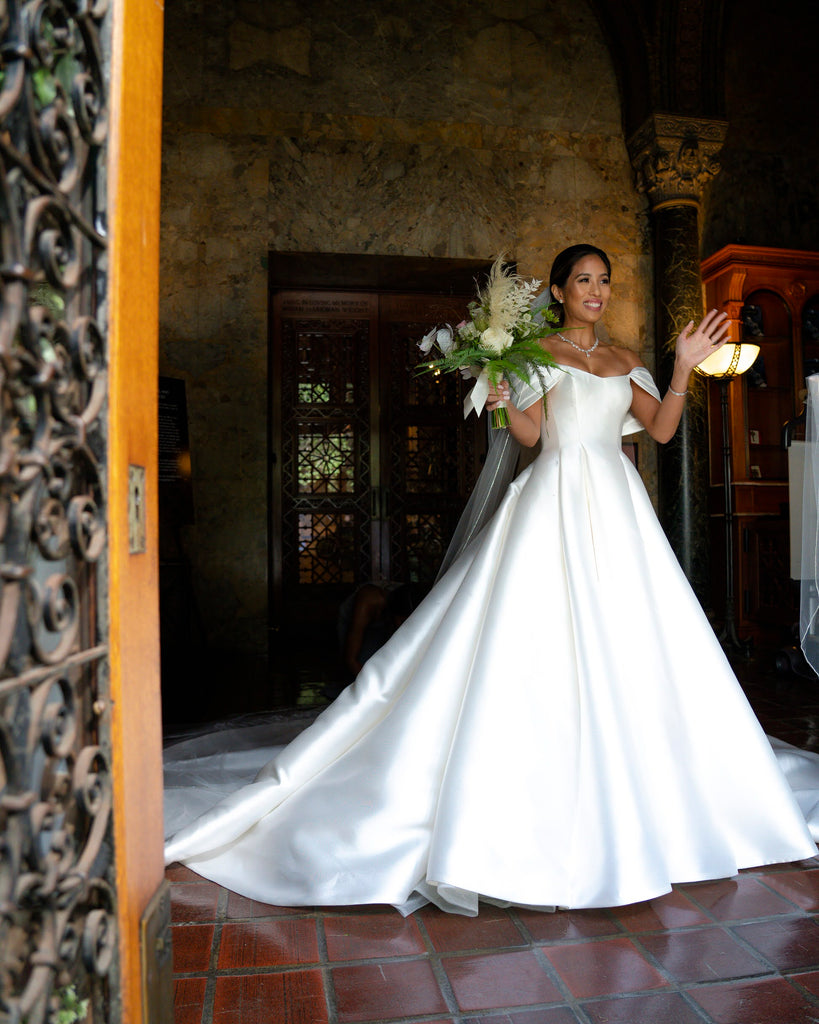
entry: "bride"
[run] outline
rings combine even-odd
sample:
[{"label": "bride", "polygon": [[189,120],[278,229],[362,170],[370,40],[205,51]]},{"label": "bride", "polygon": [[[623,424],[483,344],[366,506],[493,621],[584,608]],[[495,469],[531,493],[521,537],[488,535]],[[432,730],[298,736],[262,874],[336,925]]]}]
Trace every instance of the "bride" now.
[{"label": "bride", "polygon": [[[228,751],[211,758],[189,760],[186,745],[170,757],[166,812],[172,833],[165,856],[245,896],[277,905],[395,904],[405,914],[430,901],[446,910],[474,916],[480,899],[546,909],[622,905],[658,896],[677,883],[735,875],[740,868],[813,857],[817,851],[794,795],[662,532],[638,475],[621,450],[621,435],[643,429],[661,443],[672,437],[679,423],[692,369],[727,339],[728,322],[714,311],[680,333],[671,383],[664,398],[633,351],[599,342],[596,329],[610,301],[610,266],[607,254],[588,244],[562,251],[551,270],[550,295],[563,311],[559,332],[542,342],[559,365],[546,373],[546,387],[504,382],[490,390],[489,409],[508,399],[510,438],[530,447],[541,441],[540,455],[509,485],[483,528],[461,530],[464,543],[428,596],[332,705],[275,756],[263,748]],[[181,827],[181,813],[192,799],[216,805]],[[472,526],[488,518],[471,508]]]}]

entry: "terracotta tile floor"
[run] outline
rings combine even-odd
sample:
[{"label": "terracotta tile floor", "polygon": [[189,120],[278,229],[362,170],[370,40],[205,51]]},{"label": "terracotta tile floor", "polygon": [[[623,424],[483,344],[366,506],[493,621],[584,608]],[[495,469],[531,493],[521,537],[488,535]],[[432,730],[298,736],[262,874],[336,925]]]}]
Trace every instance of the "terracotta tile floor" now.
[{"label": "terracotta tile floor", "polygon": [[[172,886],[175,1024],[357,1024],[361,1022],[408,1024],[800,1024],[819,1023],[819,857],[811,861],[744,872],[734,879],[676,887],[672,894],[647,903],[607,910],[545,913],[484,907],[476,920],[452,916],[428,907],[405,920],[389,907],[290,909],[267,906],[239,897],[175,864],[166,872]],[[738,673],[766,731],[801,746],[819,750],[819,681],[780,678],[752,664],[738,666]]]}]

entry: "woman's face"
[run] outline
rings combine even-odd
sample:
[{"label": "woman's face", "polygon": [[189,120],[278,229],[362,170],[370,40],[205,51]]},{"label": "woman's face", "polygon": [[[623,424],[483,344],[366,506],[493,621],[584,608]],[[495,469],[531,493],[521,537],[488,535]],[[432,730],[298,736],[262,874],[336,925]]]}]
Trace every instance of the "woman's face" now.
[{"label": "woman's face", "polygon": [[606,310],[610,297],[610,285],[609,274],[603,261],[597,255],[589,255],[582,258],[574,265],[564,286],[561,288],[556,285],[552,287],[553,296],[562,302],[564,311],[563,327],[592,325],[598,322]]}]

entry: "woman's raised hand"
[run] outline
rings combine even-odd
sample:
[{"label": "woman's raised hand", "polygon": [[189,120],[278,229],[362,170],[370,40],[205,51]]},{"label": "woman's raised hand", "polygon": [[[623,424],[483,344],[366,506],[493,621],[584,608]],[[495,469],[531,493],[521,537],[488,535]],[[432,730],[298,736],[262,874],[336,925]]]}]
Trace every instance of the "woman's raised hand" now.
[{"label": "woman's raised hand", "polygon": [[677,362],[681,362],[686,370],[690,371],[712,353],[722,347],[729,338],[730,324],[726,313],[719,313],[714,309],[707,314],[695,329],[693,320],[688,324],[679,335],[676,346]]},{"label": "woman's raised hand", "polygon": [[501,380],[497,385],[493,385],[490,380],[488,396],[485,407],[489,412],[498,407],[501,403],[509,401],[511,394],[509,383],[505,380]]}]

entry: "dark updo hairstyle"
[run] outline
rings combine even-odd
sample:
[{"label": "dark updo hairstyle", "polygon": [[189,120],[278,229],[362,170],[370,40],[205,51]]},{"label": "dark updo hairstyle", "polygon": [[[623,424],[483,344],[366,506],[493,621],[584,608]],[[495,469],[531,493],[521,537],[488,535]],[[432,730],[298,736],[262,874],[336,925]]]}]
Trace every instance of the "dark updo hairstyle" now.
[{"label": "dark updo hairstyle", "polygon": [[558,325],[562,325],[563,319],[563,306],[553,297],[552,286],[556,284],[559,288],[563,289],[573,269],[580,260],[588,256],[596,256],[601,259],[610,278],[611,274],[611,264],[608,255],[602,250],[590,244],[580,243],[569,247],[560,252],[555,258],[552,265],[549,282],[549,294],[551,298],[549,308],[558,318]]}]

